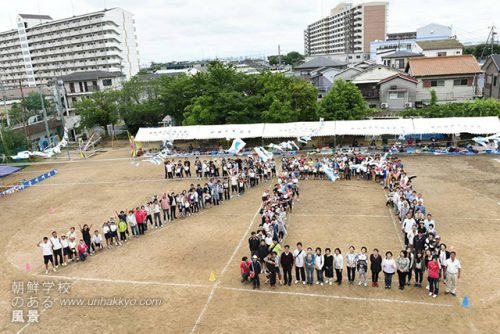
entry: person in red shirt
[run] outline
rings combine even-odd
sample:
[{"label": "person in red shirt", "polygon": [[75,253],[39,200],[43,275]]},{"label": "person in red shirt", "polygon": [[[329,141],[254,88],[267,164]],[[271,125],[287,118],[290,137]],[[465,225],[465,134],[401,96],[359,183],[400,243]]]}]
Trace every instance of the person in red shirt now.
[{"label": "person in red shirt", "polygon": [[80,239],[77,249],[78,251],[80,261],[85,261],[88,255],[88,247],[85,243],[83,239]]},{"label": "person in red shirt", "polygon": [[428,262],[427,266],[428,270],[429,290],[429,296],[436,298],[438,294],[439,288],[439,280],[440,264],[436,255],[433,255],[432,259],[433,260]]},{"label": "person in red shirt", "polygon": [[138,206],[134,212],[137,224],[138,224],[138,228],[139,232],[140,235],[144,234],[145,229],[144,228],[144,223],[146,216],[146,212],[141,210]]},{"label": "person in red shirt", "polygon": [[251,263],[250,262],[246,256],[244,256],[240,265],[241,274],[242,278],[241,282],[243,283],[247,282],[250,274],[249,267]]}]

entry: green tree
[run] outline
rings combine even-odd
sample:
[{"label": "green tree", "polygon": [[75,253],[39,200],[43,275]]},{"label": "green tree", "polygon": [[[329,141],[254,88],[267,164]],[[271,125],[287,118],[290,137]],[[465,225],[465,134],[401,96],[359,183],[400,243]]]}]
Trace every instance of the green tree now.
[{"label": "green tree", "polygon": [[430,92],[431,97],[430,100],[430,105],[432,106],[436,105],[438,100],[436,92],[433,88]]},{"label": "green tree", "polygon": [[289,65],[294,65],[303,60],[304,60],[304,56],[298,52],[294,51],[290,51],[285,57],[285,63]]},{"label": "green tree", "polygon": [[319,115],[326,120],[357,120],[365,118],[369,112],[368,106],[357,86],[350,82],[347,82],[342,79],[334,81],[332,88],[322,100],[319,109]]},{"label": "green tree", "polygon": [[118,92],[110,91],[104,92],[94,92],[88,97],[74,104],[75,112],[81,117],[80,124],[82,126],[89,129],[98,126],[104,128],[107,135],[107,125],[113,125],[117,123],[118,119]]},{"label": "green tree", "polygon": [[[480,58],[482,56],[483,58],[488,56],[491,55],[491,44],[487,44],[483,43],[482,44],[467,46],[464,49],[464,54],[473,54],[476,58]],[[494,44],[493,47],[493,54],[500,54],[500,44]]]},{"label": "green tree", "polygon": [[24,118],[24,113],[20,104],[16,102],[14,102],[9,110],[9,115],[10,123],[11,125],[15,125],[23,123],[25,119]]},{"label": "green tree", "polygon": [[488,99],[484,100],[477,100],[469,102],[459,103],[438,104],[418,109],[408,109],[400,113],[404,117],[421,117],[430,118],[453,117],[469,117],[492,116],[500,117],[500,101],[495,99]]},{"label": "green tree", "polygon": [[23,133],[4,128],[1,129],[3,141],[0,141],[0,155],[4,155],[8,156],[17,154],[18,152],[26,150],[28,146],[28,142],[26,138]]}]

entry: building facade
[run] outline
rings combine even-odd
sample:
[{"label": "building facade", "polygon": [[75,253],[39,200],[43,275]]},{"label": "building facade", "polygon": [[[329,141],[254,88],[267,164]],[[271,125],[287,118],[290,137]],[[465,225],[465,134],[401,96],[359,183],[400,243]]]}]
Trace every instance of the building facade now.
[{"label": "building facade", "polygon": [[482,69],[485,75],[485,80],[483,94],[484,98],[493,98],[500,99],[500,55],[496,54],[490,56],[483,65]]},{"label": "building facade", "polygon": [[304,32],[304,43],[305,55],[309,56],[314,55],[342,54],[349,55],[356,54],[363,55],[368,55],[370,50],[370,42],[374,40],[385,39],[386,34],[387,8],[388,4],[385,2],[373,2],[363,3],[355,6],[349,3],[342,2],[330,11],[330,15],[320,20],[309,25]]},{"label": "building facade", "polygon": [[462,102],[473,100],[477,95],[477,79],[482,72],[476,59],[473,55],[459,55],[455,56],[423,57],[410,58],[407,73],[418,80],[415,103],[418,105],[425,105],[430,103],[431,99],[431,92],[434,91],[437,97],[437,103]]},{"label": "building facade", "polygon": [[422,51],[418,47],[416,42],[423,41],[447,40],[456,38],[452,35],[452,31],[450,27],[444,25],[434,24],[430,24],[419,28],[415,31],[417,32],[391,33],[387,34],[387,38],[379,40],[372,40],[370,43],[370,59],[378,64],[383,64],[382,57],[389,55],[397,51],[404,51],[416,53],[420,53]]},{"label": "building facade", "polygon": [[139,60],[137,40],[132,14],[120,8],[114,8],[101,11],[58,20],[54,20],[48,15],[19,14],[16,19],[16,29],[0,33],[0,80],[5,87],[34,86],[45,85],[52,79],[75,72],[92,71],[100,70],[105,71],[121,71],[128,79],[139,71]]}]

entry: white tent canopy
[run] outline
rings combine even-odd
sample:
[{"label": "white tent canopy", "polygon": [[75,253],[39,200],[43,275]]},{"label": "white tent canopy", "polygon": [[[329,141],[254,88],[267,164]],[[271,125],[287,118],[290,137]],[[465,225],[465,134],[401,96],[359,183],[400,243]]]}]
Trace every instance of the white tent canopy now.
[{"label": "white tent canopy", "polygon": [[325,121],[321,127],[319,122],[270,123],[182,126],[154,128],[140,128],[135,138],[137,142],[160,142],[168,139],[177,140],[192,140],[250,138],[292,138],[300,136],[310,136],[314,137],[323,136],[358,135],[399,135],[422,134],[456,134],[460,133],[481,134],[491,134],[500,132],[500,121],[498,117],[458,117],[454,118],[429,118],[407,119],[362,120],[356,121]]}]

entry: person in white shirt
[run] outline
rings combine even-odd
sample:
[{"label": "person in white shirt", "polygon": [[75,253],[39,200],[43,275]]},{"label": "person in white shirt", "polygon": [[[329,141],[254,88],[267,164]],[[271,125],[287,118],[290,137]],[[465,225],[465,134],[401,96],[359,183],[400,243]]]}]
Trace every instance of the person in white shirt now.
[{"label": "person in white shirt", "polygon": [[48,268],[49,270],[48,263],[50,262],[52,266],[53,271],[55,272],[56,270],[53,259],[52,250],[52,245],[47,237],[44,237],[42,241],[41,242],[37,244],[37,246],[42,248],[42,253],[46,270],[45,273],[48,274]]},{"label": "person in white shirt", "polygon": [[134,236],[134,237],[138,238],[139,234],[139,232],[136,219],[135,214],[133,210],[129,210],[129,212],[127,215],[126,220],[127,224],[131,227],[132,233]]},{"label": "person in white shirt", "polygon": [[335,284],[336,282],[339,286],[340,285],[342,284],[342,280],[343,262],[343,257],[339,248],[336,248],[335,250],[334,261],[334,267],[336,274],[336,279]]},{"label": "person in white shirt", "polygon": [[93,235],[92,237],[92,241],[94,245],[94,247],[98,250],[102,250],[103,248],[102,241],[102,237],[98,230],[95,230]]},{"label": "person in white shirt", "polygon": [[296,279],[295,284],[299,283],[301,279],[304,286],[306,283],[306,278],[304,264],[305,262],[306,252],[303,251],[301,242],[297,242],[297,249],[293,252],[293,256],[295,261],[295,269]]},{"label": "person in white shirt", "polygon": [[72,253],[69,246],[69,242],[65,235],[61,235],[60,241],[62,246],[64,261],[62,264],[62,266],[66,266],[68,261],[72,259]]},{"label": "person in white shirt", "polygon": [[432,217],[433,216],[429,213],[424,221],[424,225],[427,231],[428,229],[429,231],[429,225],[432,224],[436,229],[436,224]]},{"label": "person in white shirt", "polygon": [[324,284],[323,271],[324,261],[324,257],[321,253],[323,252],[322,251],[320,247],[316,248],[316,254],[315,261],[314,265],[317,276],[317,280],[316,284],[320,284],[322,287]]},{"label": "person in white shirt", "polygon": [[387,253],[386,251],[385,257],[382,262],[382,268],[384,273],[385,283],[385,289],[391,289],[392,285],[392,278],[396,270],[396,263],[394,259],[393,260],[393,256],[392,252],[388,251]]},{"label": "person in white shirt", "polygon": [[411,213],[407,213],[406,216],[406,217],[403,222],[403,226],[402,228],[405,235],[405,245],[408,246],[409,242],[409,235],[413,228],[413,226],[416,226],[416,224],[415,220],[411,217]]},{"label": "person in white shirt", "polygon": [[58,268],[59,264],[63,264],[64,263],[62,247],[61,243],[56,231],[52,231],[52,236],[50,239],[50,243],[51,241],[53,251],[55,264],[55,268]]},{"label": "person in white shirt", "polygon": [[456,289],[457,283],[460,278],[461,272],[461,266],[460,262],[456,257],[456,252],[450,251],[450,257],[445,261],[446,269],[446,285],[445,294],[451,293],[454,296],[456,296]]}]

